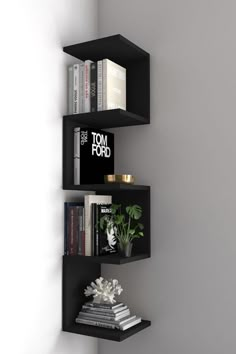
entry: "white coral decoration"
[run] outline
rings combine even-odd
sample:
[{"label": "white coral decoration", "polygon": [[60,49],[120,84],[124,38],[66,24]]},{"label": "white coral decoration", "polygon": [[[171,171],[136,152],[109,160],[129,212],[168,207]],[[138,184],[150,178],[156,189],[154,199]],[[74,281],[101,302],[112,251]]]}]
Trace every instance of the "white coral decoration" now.
[{"label": "white coral decoration", "polygon": [[104,303],[104,302],[113,304],[116,303],[115,296],[116,295],[120,295],[123,290],[120,285],[116,279],[107,280],[102,277],[100,277],[90,284],[92,285],[87,287],[84,291],[85,296],[93,296],[93,302],[100,303]]}]

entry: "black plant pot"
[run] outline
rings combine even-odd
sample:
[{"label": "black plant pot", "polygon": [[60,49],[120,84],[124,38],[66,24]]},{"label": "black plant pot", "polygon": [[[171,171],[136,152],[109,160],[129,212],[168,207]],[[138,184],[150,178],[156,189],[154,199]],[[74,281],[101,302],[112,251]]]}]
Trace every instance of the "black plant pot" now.
[{"label": "black plant pot", "polygon": [[124,244],[120,244],[120,242],[118,246],[119,252],[119,254],[123,257],[130,257],[132,253],[132,249],[133,245],[130,241],[129,243]]}]

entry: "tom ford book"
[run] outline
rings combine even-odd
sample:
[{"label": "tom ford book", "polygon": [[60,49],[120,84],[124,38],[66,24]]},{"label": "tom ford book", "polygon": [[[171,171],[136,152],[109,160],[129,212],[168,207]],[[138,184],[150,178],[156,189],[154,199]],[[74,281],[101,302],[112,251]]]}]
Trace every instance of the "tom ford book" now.
[{"label": "tom ford book", "polygon": [[100,184],[104,183],[104,175],[110,174],[114,174],[114,134],[107,132],[90,128],[75,128],[74,131],[74,184]]}]

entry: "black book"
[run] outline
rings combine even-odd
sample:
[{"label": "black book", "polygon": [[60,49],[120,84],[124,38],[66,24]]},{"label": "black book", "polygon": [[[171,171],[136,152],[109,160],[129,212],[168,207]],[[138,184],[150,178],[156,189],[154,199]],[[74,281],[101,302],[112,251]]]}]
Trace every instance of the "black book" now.
[{"label": "black book", "polygon": [[104,175],[110,174],[114,174],[114,134],[112,133],[90,128],[78,128],[80,127],[74,129],[74,184],[104,184]]},{"label": "black book", "polygon": [[93,211],[93,219],[94,225],[93,223],[94,245],[94,253],[97,257],[98,256],[116,253],[117,251],[117,246],[116,231],[112,224],[111,222],[111,226],[110,230],[101,230],[99,223],[100,218],[104,216],[105,215],[107,216],[108,220],[111,220],[111,204],[94,204]]},{"label": "black book", "polygon": [[95,62],[96,63],[92,63],[90,67],[91,72],[90,73],[90,96],[91,112],[96,112],[97,110],[97,63]]}]

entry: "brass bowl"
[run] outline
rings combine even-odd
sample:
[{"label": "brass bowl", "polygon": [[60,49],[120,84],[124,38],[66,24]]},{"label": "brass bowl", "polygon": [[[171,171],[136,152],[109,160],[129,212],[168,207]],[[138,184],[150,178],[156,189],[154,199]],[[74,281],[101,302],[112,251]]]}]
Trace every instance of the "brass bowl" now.
[{"label": "brass bowl", "polygon": [[104,177],[105,183],[119,183],[130,184],[134,184],[135,179],[133,175],[125,174],[119,175],[115,174],[113,175],[105,175]]}]

